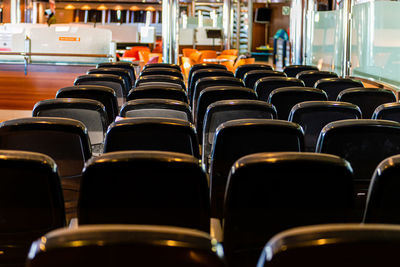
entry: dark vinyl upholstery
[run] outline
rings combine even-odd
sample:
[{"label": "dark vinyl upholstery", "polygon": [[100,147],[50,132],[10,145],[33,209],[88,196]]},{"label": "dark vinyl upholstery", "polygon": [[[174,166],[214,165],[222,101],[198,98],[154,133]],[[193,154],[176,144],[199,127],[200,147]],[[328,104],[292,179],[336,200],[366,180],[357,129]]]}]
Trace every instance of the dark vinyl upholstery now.
[{"label": "dark vinyl upholstery", "polygon": [[174,68],[162,67],[154,67],[152,68],[148,68],[144,70],[140,73],[140,76],[157,75],[169,75],[174,76],[183,80],[184,78],[181,71]]},{"label": "dark vinyl upholstery", "polygon": [[171,63],[150,63],[152,64],[147,64],[144,66],[142,71],[144,71],[153,68],[170,68],[176,70],[181,71],[179,65]]},{"label": "dark vinyl upholstery", "polygon": [[135,82],[136,78],[135,66],[134,64],[130,62],[125,62],[119,61],[117,62],[108,62],[100,63],[95,67],[98,68],[123,68],[128,70],[132,81],[132,86]]},{"label": "dark vinyl upholstery", "polygon": [[118,68],[98,68],[94,69],[91,69],[87,71],[87,74],[110,74],[117,75],[122,77],[124,81],[124,89],[127,91],[124,91],[124,95],[128,95],[127,94],[132,87],[132,80],[129,74],[129,70],[128,69]]},{"label": "dark vinyl upholstery", "polygon": [[212,63],[199,63],[201,64],[196,64],[191,67],[189,71],[188,78],[188,86],[190,87],[192,84],[192,76],[194,72],[200,69],[216,69],[227,70],[226,66],[220,64]]},{"label": "dark vinyl upholstery", "polygon": [[328,100],[332,101],[336,101],[337,97],[341,91],[346,90],[344,89],[359,87],[364,87],[362,83],[359,80],[347,78],[324,78],[319,80],[315,83],[314,87],[317,88],[324,90],[327,94],[328,96]]},{"label": "dark vinyl upholstery", "polygon": [[254,86],[254,89],[256,92],[259,100],[267,101],[270,93],[275,89],[283,87],[304,87],[304,82],[301,80],[295,78],[285,77],[265,77],[258,80],[257,81]]},{"label": "dark vinyl upholstery", "polygon": [[235,73],[235,77],[243,80],[244,77],[246,73],[252,70],[273,70],[273,69],[270,65],[264,64],[245,64],[237,67]]},{"label": "dark vinyl upholstery", "polygon": [[150,75],[146,76],[142,76],[137,79],[135,85],[135,87],[139,87],[137,86],[150,82],[165,82],[174,83],[179,85],[184,89],[186,90],[186,88],[185,84],[183,80],[177,77],[169,75]]},{"label": "dark vinyl upholstery", "polygon": [[372,116],[372,119],[376,119],[391,120],[395,121],[400,122],[400,103],[396,102],[391,102],[393,103],[387,103],[379,105],[375,110]]},{"label": "dark vinyl upholstery", "polygon": [[291,65],[284,67],[283,72],[286,73],[287,77],[296,77],[296,75],[300,72],[308,70],[319,70],[318,67],[310,65]]},{"label": "dark vinyl upholstery", "polygon": [[162,86],[143,86],[141,85],[135,88],[134,88],[128,93],[127,100],[131,100],[147,98],[159,98],[175,100],[180,101],[187,103],[188,103],[188,99],[187,94],[185,90],[181,88]]},{"label": "dark vinyl upholstery", "polygon": [[243,81],[246,87],[254,89],[254,86],[258,79],[265,77],[277,76],[280,77],[287,77],[285,73],[283,72],[270,70],[266,70],[262,69],[263,70],[253,70],[246,72],[243,78]]},{"label": "dark vinyl upholstery", "polygon": [[338,76],[336,73],[327,71],[309,70],[305,71],[303,71],[297,74],[296,77],[296,78],[304,81],[306,87],[314,87],[315,83],[319,80],[325,78],[337,78]]}]

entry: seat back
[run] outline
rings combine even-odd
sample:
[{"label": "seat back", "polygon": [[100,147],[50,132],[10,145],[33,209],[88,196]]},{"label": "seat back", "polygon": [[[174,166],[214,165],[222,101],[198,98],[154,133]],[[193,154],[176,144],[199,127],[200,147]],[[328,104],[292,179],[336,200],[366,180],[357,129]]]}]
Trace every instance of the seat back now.
[{"label": "seat back", "polygon": [[269,94],[268,102],[275,106],[277,113],[278,119],[287,120],[292,107],[298,103],[306,101],[326,101],[327,97],[326,93],[322,90],[308,87],[285,87],[281,88],[275,89]]},{"label": "seat back", "polygon": [[[180,101],[187,103],[188,103],[188,98],[185,90],[180,87],[178,88],[174,87],[160,86],[144,86],[140,85],[130,91],[127,97],[127,101],[131,100],[149,98],[158,98],[175,100]],[[144,85],[147,83],[143,84]]]},{"label": "seat back", "polygon": [[179,119],[163,118],[130,118],[113,123],[109,128],[106,135],[104,147],[104,152],[109,152],[125,150],[156,150],[177,152],[189,154],[199,158],[199,147],[196,132],[194,127],[191,123]]},{"label": "seat back", "polygon": [[314,70],[318,71],[319,70],[318,67],[310,65],[290,65],[284,67],[283,71],[287,76],[288,77],[296,77],[297,74],[303,71],[310,70]]},{"label": "seat back", "polygon": [[393,120],[394,121],[400,122],[400,103],[397,103],[393,102],[391,103],[387,103],[379,105],[375,110],[372,116],[372,119]]},{"label": "seat back", "polygon": [[136,78],[136,73],[135,69],[136,65],[131,62],[128,62],[119,61],[115,62],[108,62],[100,63],[95,67],[98,68],[123,68],[128,70],[129,72],[130,77],[132,81],[132,86],[135,82]]},{"label": "seat back", "polygon": [[270,93],[275,89],[283,87],[303,87],[305,86],[303,81],[295,78],[287,77],[266,77],[258,79],[254,86],[254,89],[256,92],[259,100],[267,101]]},{"label": "seat back", "polygon": [[56,98],[80,98],[91,99],[96,100],[100,102],[104,105],[107,115],[108,119],[108,123],[113,122],[115,118],[118,114],[118,106],[117,97],[114,90],[111,88],[103,86],[89,85],[82,85],[76,86],[66,87],[62,88],[57,91]]},{"label": "seat back", "polygon": [[196,64],[191,67],[189,71],[188,79],[188,83],[189,87],[191,85],[191,81],[193,73],[197,70],[202,69],[218,69],[227,70],[226,66],[214,63],[199,63],[201,64]]},{"label": "seat back", "polygon": [[243,78],[243,81],[246,87],[251,88],[253,89],[255,84],[260,78],[267,77],[275,76],[282,77],[286,77],[286,74],[283,72],[269,70],[265,70],[264,69],[260,70],[253,70],[246,72]]},{"label": "seat back", "polygon": [[399,226],[395,225],[371,224],[327,224],[294,228],[283,232],[273,237],[266,245],[261,255],[257,266],[262,267],[268,266],[275,267],[292,266],[297,265],[302,266],[317,267],[323,265],[328,267],[341,266],[363,266],[367,267],[382,266],[389,266],[398,261],[397,252],[399,248],[400,232]]},{"label": "seat back", "polygon": [[314,87],[315,83],[319,80],[325,78],[337,78],[338,76],[336,73],[327,71],[309,70],[305,71],[303,71],[297,74],[296,77],[296,78],[304,81],[306,87]]},{"label": "seat back", "polygon": [[302,126],[305,136],[305,151],[311,152],[315,152],[318,137],[323,127],[329,123],[335,121],[349,119],[361,119],[361,110],[355,105],[347,102],[325,101],[305,101],[297,104],[291,109],[288,120],[297,123]]},{"label": "seat back", "polygon": [[364,223],[371,223],[400,224],[400,218],[399,214],[400,208],[399,204],[400,202],[399,193],[400,181],[399,183],[400,165],[400,155],[395,155],[385,159],[381,162],[379,164],[375,170],[370,184],[369,189],[364,216]]},{"label": "seat back", "polygon": [[201,91],[208,87],[217,86],[244,86],[243,82],[239,79],[234,77],[206,77],[198,79],[194,86],[194,90],[192,95],[190,99],[189,98],[192,108],[194,107],[194,102],[197,101]]},{"label": "seat back", "polygon": [[[163,226],[137,225],[92,225],[90,226],[81,226],[75,229],[62,229],[51,232],[32,244],[31,252],[27,261],[27,267],[45,267],[56,266],[63,267],[74,266],[78,267],[89,266],[107,267],[111,266],[129,266],[134,258],[135,265],[154,267],[158,266],[207,267],[221,267],[226,266],[223,257],[222,246],[204,232],[191,229]],[[192,255],[196,255],[195,259]]]},{"label": "seat back", "polygon": [[247,266],[254,266],[265,243],[274,235],[284,230],[297,226],[327,223],[348,222],[354,202],[353,194],[352,173],[350,164],[341,158],[332,155],[303,152],[278,152],[274,153],[259,153],[246,156],[235,162],[229,175],[225,197],[224,212],[224,246],[228,262],[234,262],[249,259]]},{"label": "seat back", "polygon": [[276,109],[272,105],[262,101],[241,99],[237,99],[235,100],[223,100],[214,102],[208,106],[203,120],[202,139],[202,161],[208,169],[210,159],[211,149],[214,142],[214,139],[218,126],[228,121],[240,119],[277,119]]},{"label": "seat back", "polygon": [[155,75],[169,75],[177,77],[183,80],[184,79],[182,74],[181,70],[176,70],[175,68],[161,67],[154,67],[152,68],[148,68],[144,70],[140,73],[140,76]]},{"label": "seat back", "polygon": [[299,125],[286,121],[266,119],[243,119],[225,122],[218,126],[212,147],[210,166],[210,172],[211,207],[212,217],[221,218],[222,216],[224,196],[229,171],[236,160],[246,155],[259,152],[294,151],[303,151],[304,147],[304,138],[303,131]]},{"label": "seat back", "polygon": [[270,65],[264,64],[257,64],[253,63],[255,64],[246,64],[238,66],[235,71],[235,77],[243,80],[244,76],[248,71],[255,70],[273,70],[273,69]]},{"label": "seat back", "polygon": [[359,87],[364,87],[361,81],[353,79],[345,78],[325,78],[318,80],[315,84],[315,88],[318,88],[323,90],[327,93],[328,97],[328,100],[332,101],[336,101],[337,97],[341,91],[346,90],[344,89]]},{"label": "seat back", "polygon": [[91,69],[87,71],[87,74],[110,74],[117,75],[122,77],[124,81],[124,87],[126,91],[124,92],[125,96],[132,87],[132,81],[129,74],[129,70],[128,69],[118,68],[97,68],[95,69]]},{"label": "seat back", "polygon": [[346,89],[339,93],[337,101],[343,101],[352,103],[360,107],[362,112],[362,116],[364,119],[368,119],[372,118],[373,113],[378,106],[385,103],[396,102],[396,96],[394,92],[390,90],[386,89],[370,88],[349,88],[351,89]]},{"label": "seat back", "polygon": [[146,64],[143,69],[142,71],[147,70],[151,68],[169,68],[174,69],[180,71],[180,69],[179,65],[171,63],[153,63],[149,64]]},{"label": "seat back", "polygon": [[65,215],[63,195],[56,164],[51,158],[43,154],[24,151],[4,150],[0,150],[0,168],[1,174],[0,185],[0,211],[1,215],[0,226],[0,248],[2,252],[0,262],[1,266],[23,266],[31,243],[42,235],[51,230],[65,226]]},{"label": "seat back", "polygon": [[199,163],[197,158],[186,154],[157,151],[124,151],[104,154],[96,158],[91,159],[86,165],[83,174],[80,193],[78,218],[80,224],[97,224],[112,223],[168,225],[192,228],[208,232],[210,228],[209,201],[207,178]]},{"label": "seat back", "polygon": [[182,119],[191,122],[192,116],[190,109],[187,103],[184,102],[166,99],[140,99],[136,100],[132,100],[125,103],[120,112],[120,117],[158,117],[173,118]]},{"label": "seat back", "polygon": [[186,87],[183,80],[177,77],[169,75],[151,75],[147,76],[142,76],[137,79],[135,85],[135,87],[137,87],[143,84],[150,82],[162,82],[174,83],[179,85],[183,88],[182,89],[186,90]]},{"label": "seat back", "polygon": [[102,144],[104,140],[104,136],[108,126],[107,116],[105,108],[99,101],[89,99],[67,98],[60,98],[56,99],[43,100],[36,103],[33,109],[32,114],[33,117],[63,117],[77,120],[83,123],[87,129],[91,145],[95,145]]}]

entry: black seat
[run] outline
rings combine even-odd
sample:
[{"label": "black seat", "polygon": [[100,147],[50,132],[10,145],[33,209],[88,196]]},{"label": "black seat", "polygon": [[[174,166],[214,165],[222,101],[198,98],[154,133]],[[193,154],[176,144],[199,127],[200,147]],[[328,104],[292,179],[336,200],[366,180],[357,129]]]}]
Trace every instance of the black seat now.
[{"label": "black seat", "polygon": [[155,75],[169,75],[174,76],[183,80],[184,79],[181,71],[174,68],[162,67],[151,67],[153,68],[148,68],[143,70],[140,74],[141,78],[142,76]]},{"label": "black seat", "polygon": [[140,77],[136,80],[135,87],[137,87],[146,83],[151,82],[162,82],[174,83],[179,85],[184,89],[186,90],[186,87],[183,80],[177,77],[169,75],[147,75],[149,76],[144,76]]},{"label": "black seat", "polygon": [[327,95],[323,90],[314,88],[306,87],[283,87],[281,88],[275,89],[269,94],[268,103],[270,103],[276,108],[277,112],[278,119],[287,120],[292,107],[298,103],[306,101],[327,101]]},{"label": "black seat", "polygon": [[380,105],[386,103],[396,102],[396,96],[394,92],[390,90],[386,89],[372,88],[349,88],[351,89],[346,89],[340,92],[338,96],[337,101],[349,102],[359,106],[362,112],[362,116],[364,119],[368,119],[372,118],[372,116],[376,108]]},{"label": "black seat", "polygon": [[108,62],[100,63],[95,67],[98,68],[123,68],[129,70],[130,77],[132,81],[132,86],[135,82],[136,78],[136,73],[135,69],[137,66],[131,62],[128,62],[118,61],[116,62]]},{"label": "black seat", "polygon": [[32,113],[32,117],[61,117],[73,119],[80,121],[86,126],[93,152],[100,153],[103,149],[102,145],[104,141],[104,137],[108,126],[107,116],[104,105],[98,101],[89,99],[69,98],[60,98],[56,99],[50,99],[37,102],[34,107]]},{"label": "black seat", "polygon": [[191,229],[163,226],[137,225],[93,225],[91,226],[82,226],[73,230],[65,229],[54,231],[37,240],[32,246],[31,253],[27,261],[27,267],[68,267],[72,266],[79,267],[95,266],[100,267],[123,266],[146,266],[150,267],[167,266],[198,267],[225,267],[222,246],[205,233]]},{"label": "black seat", "polygon": [[30,117],[5,121],[0,124],[0,149],[22,150],[36,152],[45,154],[51,157],[57,163],[59,174],[62,179],[62,184],[66,205],[67,219],[75,216],[76,206],[79,189],[79,185],[83,167],[85,162],[91,157],[91,149],[86,127],[80,121],[64,118]]},{"label": "black seat", "polygon": [[130,151],[116,152],[104,154],[87,162],[83,174],[80,194],[78,219],[80,224],[107,224],[107,223],[168,225],[192,228],[207,232],[210,230],[209,197],[206,173],[202,169],[197,158],[186,154],[178,153],[146,150],[148,151]]},{"label": "black seat", "polygon": [[191,122],[192,116],[190,108],[188,104],[180,101],[165,99],[139,99],[135,100],[132,100],[125,103],[120,112],[120,117],[156,117],[175,118],[185,120]]},{"label": "black seat", "polygon": [[208,171],[212,144],[213,146],[214,139],[218,126],[227,121],[241,119],[276,119],[277,116],[275,107],[263,101],[253,100],[237,99],[235,100],[228,100],[216,101],[208,106],[203,120],[202,139],[202,162]]},{"label": "black seat", "polygon": [[225,122],[219,125],[216,131],[212,148],[209,174],[210,172],[211,210],[211,216],[215,218],[221,218],[223,214],[223,205],[225,190],[229,172],[235,161],[244,156],[250,154],[260,152],[293,151],[303,151],[304,147],[304,136],[303,131],[299,125],[291,122],[267,119],[242,119]]},{"label": "black seat", "polygon": [[243,80],[244,77],[246,73],[252,70],[273,70],[273,69],[270,65],[264,64],[245,64],[237,67],[235,73],[235,77]]},{"label": "black seat", "polygon": [[315,83],[319,80],[325,78],[337,78],[338,76],[336,73],[327,71],[311,70],[306,70],[308,71],[303,71],[297,74],[296,77],[296,78],[304,81],[306,87],[314,87]]},{"label": "black seat", "polygon": [[191,86],[192,82],[191,83],[191,78],[194,72],[200,69],[216,69],[227,70],[226,66],[224,65],[213,63],[200,63],[192,66],[189,71],[188,78],[188,83],[187,83],[189,87]]},{"label": "black seat", "polygon": [[160,86],[143,86],[147,83],[144,83],[144,84],[130,90],[129,95],[128,93],[127,100],[131,100],[147,98],[158,98],[175,100],[180,101],[187,103],[188,103],[188,99],[186,91],[180,87],[178,88],[174,87]]},{"label": "black seat", "polygon": [[400,188],[400,155],[396,155],[384,159],[376,168],[370,183],[369,190],[364,217],[364,223],[371,223],[400,224],[400,196],[399,192]]},{"label": "black seat", "polygon": [[260,70],[253,70],[246,72],[243,78],[243,81],[246,87],[251,88],[253,89],[255,84],[260,78],[267,77],[275,76],[282,77],[286,77],[286,75],[284,72],[269,70],[262,69]]},{"label": "black seat", "polygon": [[169,118],[129,118],[113,123],[109,128],[106,135],[104,147],[104,152],[109,152],[125,150],[156,150],[177,152],[189,154],[199,158],[199,147],[195,127],[187,121]]},{"label": "black seat", "polygon": [[366,196],[371,178],[376,167],[383,159],[396,154],[400,154],[400,123],[392,121],[365,119],[357,120],[345,120],[328,123],[321,131],[316,148],[316,152],[333,154],[344,158],[349,161],[354,171],[354,180],[357,197],[357,210],[355,215],[361,219],[363,211],[365,207]]},{"label": "black seat", "polygon": [[194,101],[197,101],[200,94],[202,90],[209,87],[216,86],[244,86],[243,82],[239,79],[234,77],[226,77],[220,76],[222,77],[206,77],[198,79],[195,84],[193,93],[190,99],[189,100],[193,110]]},{"label": "black seat", "polygon": [[338,94],[345,89],[359,87],[364,87],[361,81],[353,79],[345,78],[324,78],[319,80],[315,83],[314,87],[317,88],[324,90],[327,94],[328,96],[328,100],[332,101],[336,101]]},{"label": "black seat", "polygon": [[117,75],[122,77],[124,81],[124,87],[127,91],[124,92],[124,95],[128,95],[127,94],[132,87],[132,81],[129,74],[129,70],[128,69],[118,68],[98,68],[94,69],[89,69],[87,72],[87,74],[110,74]]},{"label": "black seat", "polygon": [[328,123],[335,121],[349,119],[361,119],[361,110],[355,105],[347,102],[325,101],[307,101],[296,104],[291,110],[288,120],[300,124],[304,130],[305,136],[305,151],[314,152],[316,148],[317,140],[322,129]]},{"label": "black seat", "polygon": [[217,77],[221,76],[226,77],[234,77],[232,72],[222,69],[200,69],[193,72],[192,75],[190,86],[188,86],[188,96],[190,97],[193,95],[194,89],[196,83],[200,78],[211,77]]},{"label": "black seat", "polygon": [[0,170],[1,174],[0,185],[0,199],[1,203],[0,208],[1,215],[0,226],[0,248],[1,252],[0,261],[0,266],[24,266],[25,261],[31,243],[42,235],[51,230],[66,226],[63,195],[56,164],[51,158],[43,154],[24,151],[4,150],[0,150]]},{"label": "black seat", "polygon": [[115,92],[117,96],[118,104],[119,108],[124,103],[126,95],[125,93],[126,91],[124,81],[122,77],[117,75],[109,74],[91,74],[87,75],[82,75],[77,77],[74,82],[74,85],[95,85],[106,86],[112,88]]},{"label": "black seat", "polygon": [[159,82],[155,81],[149,82],[145,81],[147,82],[143,83],[136,87],[137,88],[145,88],[160,87],[173,87],[178,89],[182,89],[182,86],[180,84],[172,82]]},{"label": "black seat", "polygon": [[201,92],[198,99],[194,104],[193,118],[195,122],[196,128],[200,142],[202,142],[203,123],[207,108],[211,104],[215,102],[223,100],[244,99],[255,100],[257,99],[256,95],[254,91],[250,89],[245,87],[225,86],[213,86],[205,89]]},{"label": "black seat", "polygon": [[257,81],[254,86],[254,89],[256,92],[259,100],[267,101],[270,93],[275,89],[282,87],[303,87],[305,86],[303,81],[295,78],[287,77],[265,77],[258,80]]},{"label": "black seat", "polygon": [[303,152],[277,152],[275,153],[258,153],[246,156],[241,158],[233,164],[228,180],[224,208],[224,249],[230,266],[255,266],[264,245],[272,236],[282,231],[296,226],[326,223],[349,222],[354,202],[353,195],[352,172],[350,164],[341,158],[332,155]]},{"label": "black seat", "polygon": [[372,119],[376,119],[391,120],[395,121],[400,122],[400,103],[394,102],[392,103],[387,103],[379,105],[375,110],[372,116]]},{"label": "black seat", "polygon": [[398,255],[397,253],[400,248],[400,229],[398,225],[368,224],[328,224],[294,228],[281,233],[269,241],[263,250],[258,263],[257,267],[264,267],[268,266],[273,267],[298,266],[319,267],[322,265],[327,267],[348,266],[362,266],[366,267],[387,266],[391,266],[398,263]]},{"label": "black seat", "polygon": [[144,66],[142,71],[147,70],[153,68],[169,68],[174,69],[180,71],[181,71],[181,69],[179,65],[171,63],[149,63],[151,64],[147,64]]},{"label": "black seat", "polygon": [[284,67],[283,71],[287,76],[288,77],[296,77],[297,74],[303,71],[310,70],[314,70],[318,71],[319,70],[317,66],[307,65],[290,65]]},{"label": "black seat", "polygon": [[104,105],[107,115],[108,119],[108,123],[113,122],[115,118],[118,114],[118,107],[117,98],[114,90],[111,88],[103,86],[89,85],[83,85],[79,86],[64,87],[58,90],[56,94],[56,98],[80,98],[91,99],[96,100],[100,102]]}]

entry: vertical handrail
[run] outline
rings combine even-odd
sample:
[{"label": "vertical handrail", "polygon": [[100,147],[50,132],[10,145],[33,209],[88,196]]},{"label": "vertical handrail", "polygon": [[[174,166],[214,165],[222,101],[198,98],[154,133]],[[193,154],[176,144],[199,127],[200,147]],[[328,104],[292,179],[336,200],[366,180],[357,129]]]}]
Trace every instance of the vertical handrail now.
[{"label": "vertical handrail", "polygon": [[343,60],[342,73],[342,77],[346,77],[350,75],[351,61],[350,62],[351,56],[351,35],[352,15],[352,11],[353,1],[351,0],[345,0],[343,8],[343,17],[344,21],[343,26],[344,47],[343,52]]}]

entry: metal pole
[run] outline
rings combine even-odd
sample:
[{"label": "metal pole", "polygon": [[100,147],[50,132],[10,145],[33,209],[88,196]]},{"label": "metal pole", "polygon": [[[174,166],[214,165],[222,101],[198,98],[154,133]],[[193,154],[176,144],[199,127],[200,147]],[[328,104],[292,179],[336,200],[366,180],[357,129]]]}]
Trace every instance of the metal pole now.
[{"label": "metal pole", "polygon": [[351,56],[351,37],[352,5],[353,4],[352,0],[345,0],[342,12],[343,12],[344,23],[343,24],[343,36],[344,44],[342,74],[343,78],[350,75],[351,61],[350,62]]},{"label": "metal pole", "polygon": [[[223,9],[223,28],[225,40],[225,49],[230,49],[231,43],[231,18],[232,0],[224,0]],[[250,1],[252,0],[248,0]]]},{"label": "metal pole", "polygon": [[291,58],[292,64],[301,64],[302,54],[302,26],[304,27],[303,20],[303,14],[302,10],[303,2],[302,0],[293,0],[291,4],[290,15],[290,40],[292,44],[292,51]]},{"label": "metal pole", "polygon": [[308,21],[309,15],[308,17],[309,11],[308,12],[309,6],[309,0],[302,0],[304,1],[303,20],[303,25],[302,34],[303,38],[302,43],[303,50],[302,57],[302,64],[306,64],[307,60],[307,37],[308,29],[307,31],[308,25]]},{"label": "metal pole", "polygon": [[11,0],[11,5],[10,16],[11,24],[16,24],[21,22],[20,2],[20,0]]},{"label": "metal pole", "polygon": [[241,5],[240,0],[237,0],[236,7],[236,41],[236,47],[238,50],[240,55],[240,36],[241,22],[240,24],[241,16]]},{"label": "metal pole", "polygon": [[178,42],[179,27],[178,20],[179,4],[178,0],[163,0],[162,5],[162,29],[163,51],[163,61],[167,63],[173,63],[177,64],[178,62],[179,40]]},{"label": "metal pole", "polygon": [[252,49],[252,34],[253,16],[253,2],[252,0],[248,0],[248,52],[251,53]]}]

